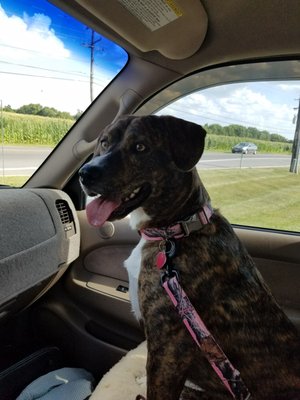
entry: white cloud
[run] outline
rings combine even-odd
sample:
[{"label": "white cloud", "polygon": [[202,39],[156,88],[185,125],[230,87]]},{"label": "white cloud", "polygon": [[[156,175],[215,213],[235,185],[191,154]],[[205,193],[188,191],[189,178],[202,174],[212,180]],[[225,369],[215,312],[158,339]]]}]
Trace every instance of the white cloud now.
[{"label": "white cloud", "polygon": [[295,91],[295,90],[299,92],[300,90],[300,84],[294,83],[295,84],[291,83],[288,84],[286,83],[282,84],[279,84],[278,87],[284,91],[291,92],[291,91]]},{"label": "white cloud", "polygon": [[[294,114],[293,108],[283,100],[277,100],[284,97],[279,95],[277,90],[284,90],[278,82],[270,83],[266,86],[262,83],[258,83],[232,84],[225,87],[216,87],[200,92],[196,92],[173,103],[165,109],[161,110],[159,114],[169,113],[202,124],[218,124],[222,125],[237,124],[255,127],[261,130],[266,130],[272,133],[278,133],[290,139],[293,138],[295,128],[292,122]],[[274,93],[275,86],[277,91]]]},{"label": "white cloud", "polygon": [[38,52],[41,58],[46,56],[57,59],[66,58],[70,57],[71,52],[65,48],[64,44],[60,39],[56,37],[54,30],[50,28],[51,20],[48,16],[41,14],[34,14],[31,18],[25,13],[23,19],[17,16],[8,16],[0,4],[0,43],[5,45],[1,50],[1,58],[18,60],[22,59],[22,61],[36,59]]},{"label": "white cloud", "polygon": [[220,103],[222,106],[225,114],[233,114],[236,118],[244,123],[251,125],[255,124],[260,129],[273,130],[282,129],[286,130],[292,121],[293,111],[288,105],[280,103],[273,102],[260,92],[256,92],[248,87],[243,87],[232,92],[231,97],[227,97],[220,99]]},{"label": "white cloud", "polygon": [[[15,15],[9,17],[0,4],[0,98],[4,105],[11,105],[14,109],[29,103],[39,103],[45,106],[50,106],[62,111],[68,111],[75,114],[78,109],[83,110],[90,104],[89,73],[89,63],[78,59],[58,36],[51,26],[52,22],[49,16],[40,13],[30,16],[25,13],[22,18]],[[99,93],[111,78],[95,66],[95,77],[100,84],[94,86],[94,94]]]}]

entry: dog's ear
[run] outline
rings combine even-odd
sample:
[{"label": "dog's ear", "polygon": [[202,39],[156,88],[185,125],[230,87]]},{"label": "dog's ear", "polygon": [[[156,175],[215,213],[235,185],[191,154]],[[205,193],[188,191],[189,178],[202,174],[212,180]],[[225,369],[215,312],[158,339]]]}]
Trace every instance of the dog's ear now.
[{"label": "dog's ear", "polygon": [[206,132],[200,125],[194,123],[170,116],[162,116],[167,127],[169,143],[173,159],[177,167],[182,170],[187,171],[193,168],[197,163],[201,157],[204,149]]}]

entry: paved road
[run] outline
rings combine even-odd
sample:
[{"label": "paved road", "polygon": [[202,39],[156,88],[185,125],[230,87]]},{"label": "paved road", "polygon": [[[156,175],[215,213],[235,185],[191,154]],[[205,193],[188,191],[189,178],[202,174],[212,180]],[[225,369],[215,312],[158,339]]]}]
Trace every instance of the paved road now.
[{"label": "paved road", "polygon": [[259,153],[255,155],[251,154],[244,155],[240,154],[224,153],[208,153],[204,153],[199,163],[199,167],[203,169],[216,169],[239,168],[260,168],[283,167],[289,167],[290,165],[291,156],[289,155],[260,154]]},{"label": "paved road", "polygon": [[[205,152],[199,163],[199,168],[212,169],[237,168],[257,168],[280,167],[289,167],[291,156],[283,155],[260,154],[252,155],[244,155],[228,153],[215,153]],[[52,149],[47,147],[37,146],[32,147],[28,146],[0,146],[0,173],[2,176],[4,164],[4,172],[6,176],[13,175],[31,175],[50,153]]]},{"label": "paved road", "polygon": [[0,172],[2,176],[4,165],[5,176],[27,175],[31,175],[46,158],[50,153],[52,149],[47,147],[41,146],[32,146],[34,147],[26,146],[0,146]]}]

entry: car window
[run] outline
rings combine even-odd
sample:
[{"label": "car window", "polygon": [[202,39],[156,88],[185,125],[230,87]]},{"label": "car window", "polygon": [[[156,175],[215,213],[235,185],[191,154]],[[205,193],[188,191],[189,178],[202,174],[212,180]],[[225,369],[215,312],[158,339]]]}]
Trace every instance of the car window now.
[{"label": "car window", "polygon": [[[204,126],[207,132],[205,152],[197,166],[201,178],[210,194],[213,206],[217,208],[234,224],[295,232],[300,232],[300,177],[298,173],[299,165],[298,161],[300,144],[299,107],[300,80],[272,80],[247,81],[214,85],[204,89],[196,89],[200,79],[200,73],[185,79],[164,90],[137,112],[141,114],[147,112],[155,113],[159,115],[167,114],[192,121]],[[214,73],[209,71],[211,81]]]},{"label": "car window", "polygon": [[7,184],[20,187],[33,173],[94,99],[127,63],[127,53],[117,45],[44,0],[0,0],[0,109],[0,184]]}]

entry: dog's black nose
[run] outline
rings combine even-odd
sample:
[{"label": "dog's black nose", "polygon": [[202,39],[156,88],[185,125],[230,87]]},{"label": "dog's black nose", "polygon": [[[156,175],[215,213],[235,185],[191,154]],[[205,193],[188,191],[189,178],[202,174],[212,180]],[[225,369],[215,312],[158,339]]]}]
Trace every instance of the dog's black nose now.
[{"label": "dog's black nose", "polygon": [[88,175],[89,175],[87,164],[86,164],[80,168],[78,172],[80,178],[83,179]]},{"label": "dog's black nose", "polygon": [[[93,157],[90,161],[83,165],[79,170],[79,178],[81,183],[88,188],[95,190],[95,186],[98,187],[99,183],[103,180],[105,173],[109,165],[109,161],[114,162],[111,160],[111,156],[108,154],[106,155]],[[111,171],[112,167],[109,167],[110,171]]]},{"label": "dog's black nose", "polygon": [[83,185],[88,186],[94,183],[99,175],[95,166],[90,164],[89,162],[81,167],[78,173],[79,175],[80,180]]},{"label": "dog's black nose", "polygon": [[81,167],[78,172],[79,176],[81,180],[84,180],[85,178],[88,174],[88,167],[87,169],[85,164],[84,166]]}]

